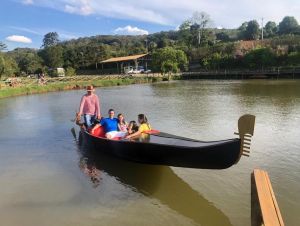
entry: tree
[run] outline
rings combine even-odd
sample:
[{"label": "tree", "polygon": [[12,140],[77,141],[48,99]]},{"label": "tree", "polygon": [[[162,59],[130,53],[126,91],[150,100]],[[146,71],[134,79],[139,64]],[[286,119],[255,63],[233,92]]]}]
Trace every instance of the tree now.
[{"label": "tree", "polygon": [[209,63],[210,69],[219,69],[221,60],[222,60],[222,57],[220,53],[216,52],[217,53],[214,53],[211,55],[208,63]]},{"label": "tree", "polygon": [[6,44],[2,43],[1,41],[0,44],[0,52],[6,49],[7,48]]},{"label": "tree", "polygon": [[276,56],[272,51],[270,48],[258,48],[260,49],[255,49],[247,53],[244,57],[243,61],[245,66],[249,68],[256,69],[261,69],[265,67],[272,66],[275,64],[276,60]]},{"label": "tree", "polygon": [[300,62],[300,52],[293,52],[289,54],[288,57],[287,61],[289,65],[287,66],[299,66]]},{"label": "tree", "polygon": [[20,71],[26,73],[24,74],[28,74],[37,73],[38,70],[41,70],[42,66],[42,60],[38,55],[38,54],[37,50],[28,48],[17,48],[12,51],[7,52],[7,53],[10,57],[14,59],[18,66]]},{"label": "tree", "polygon": [[187,56],[186,56],[185,52],[184,52],[181,50],[176,50],[176,60],[178,64],[179,69],[182,71],[186,69],[188,62]]},{"label": "tree", "polygon": [[3,54],[0,53],[0,79],[4,73],[5,69],[5,62]]},{"label": "tree", "polygon": [[159,48],[163,48],[168,46],[168,38],[166,33],[164,32],[160,32],[159,36],[159,40],[157,42],[157,47]]},{"label": "tree", "polygon": [[222,32],[217,33],[216,35],[216,39],[222,41],[226,42],[231,40],[230,39],[230,38],[228,34],[222,31]]},{"label": "tree", "polygon": [[67,68],[69,67],[77,69],[79,68],[79,59],[77,53],[77,49],[75,47],[71,46],[66,46],[63,54],[64,62],[64,67]]},{"label": "tree", "polygon": [[187,20],[183,21],[181,25],[179,27],[179,31],[189,30],[191,26],[191,20]]},{"label": "tree", "polygon": [[57,45],[59,42],[59,36],[57,32],[50,32],[48,33],[44,36],[42,48],[43,47],[45,48]]},{"label": "tree", "polygon": [[165,73],[176,72],[180,69],[182,70],[186,67],[187,63],[187,58],[185,54],[182,50],[177,50],[171,47],[167,47],[156,50],[153,54],[152,61],[152,67],[156,70]]},{"label": "tree", "polygon": [[157,43],[156,43],[152,41],[150,43],[149,41],[148,48],[148,52],[150,52],[154,51],[157,47]]},{"label": "tree", "polygon": [[191,48],[192,44],[192,35],[190,31],[191,26],[191,22],[188,20],[184,21],[179,27],[178,35],[178,39],[179,45],[184,46],[188,46],[186,47]]},{"label": "tree", "polygon": [[198,44],[199,45],[200,45],[202,40],[206,37],[203,36],[205,36],[204,32],[207,27],[212,23],[212,20],[210,18],[209,14],[208,14],[204,12],[199,12],[197,11],[193,13],[193,15],[190,20],[192,25],[193,26],[197,27],[198,33],[198,38],[197,36]]},{"label": "tree", "polygon": [[184,21],[179,27],[178,37],[180,45],[182,46],[186,45],[189,49],[193,45],[197,47],[201,45],[207,44],[209,39],[210,34],[207,30],[208,26],[212,25],[212,21],[207,13],[203,12],[197,12],[197,11],[193,13],[192,17],[187,20]]},{"label": "tree", "polygon": [[297,20],[293,17],[289,16],[285,16],[287,17],[284,17],[282,21],[279,24],[279,34],[291,34],[297,32],[297,31],[299,28],[299,26]]},{"label": "tree", "polygon": [[76,70],[75,69],[71,67],[67,67],[66,70],[65,75],[68,76],[72,76],[76,75]]},{"label": "tree", "polygon": [[15,61],[18,67],[18,70],[22,73],[28,74],[37,73],[43,68],[42,63],[43,63],[41,58],[39,57],[38,52],[37,50],[28,48],[17,48],[13,50],[6,53],[9,56]]},{"label": "tree", "polygon": [[64,65],[63,52],[63,48],[59,45],[55,45],[57,46],[48,47],[46,48],[40,53],[46,65],[51,68],[56,68],[61,67]]},{"label": "tree", "polygon": [[8,76],[16,75],[18,73],[19,69],[17,64],[16,61],[12,58],[8,56],[5,56],[4,61],[5,59],[5,71],[4,73]]},{"label": "tree", "polygon": [[257,21],[255,20],[251,20],[253,21],[249,21],[246,28],[245,34],[245,38],[248,40],[257,40],[259,38],[260,32],[259,25]]},{"label": "tree", "polygon": [[246,35],[247,25],[248,27],[248,22],[246,22],[242,23],[242,24],[238,29],[238,39],[244,40]]},{"label": "tree", "polygon": [[13,75],[17,73],[18,69],[17,65],[14,59],[8,56],[1,53],[0,54],[0,79],[3,75],[5,76],[9,76]]},{"label": "tree", "polygon": [[31,74],[35,73],[40,70],[41,70],[42,67],[41,60],[36,53],[26,53],[22,55],[18,63],[19,69],[27,74]]},{"label": "tree", "polygon": [[275,36],[275,34],[276,34],[278,30],[277,26],[275,22],[270,21],[268,22],[267,22],[264,29],[265,29],[265,34],[264,34],[267,38]]}]

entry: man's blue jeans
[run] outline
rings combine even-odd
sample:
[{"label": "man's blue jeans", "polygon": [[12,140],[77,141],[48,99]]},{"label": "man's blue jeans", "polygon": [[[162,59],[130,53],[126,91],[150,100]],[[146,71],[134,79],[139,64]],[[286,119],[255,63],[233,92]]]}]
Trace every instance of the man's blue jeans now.
[{"label": "man's blue jeans", "polygon": [[84,114],[84,118],[85,126],[86,124],[87,128],[90,128],[93,124],[96,118],[96,117],[97,116],[93,115]]}]

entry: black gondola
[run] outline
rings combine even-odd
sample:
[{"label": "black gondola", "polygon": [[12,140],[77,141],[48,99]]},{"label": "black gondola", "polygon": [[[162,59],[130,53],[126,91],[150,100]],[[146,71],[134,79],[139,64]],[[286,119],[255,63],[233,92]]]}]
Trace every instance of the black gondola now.
[{"label": "black gondola", "polygon": [[251,138],[253,135],[254,130],[255,116],[251,115],[243,115],[238,122],[239,133],[234,133],[240,136],[237,138],[218,141],[206,142],[173,135],[161,132],[144,134],[139,138],[132,140],[111,140],[91,134],[84,130],[81,130],[81,139],[92,148],[100,152],[104,152],[110,155],[123,159],[131,161],[149,164],[173,166],[178,167],[209,169],[225,169],[237,163],[242,155],[249,156]]}]

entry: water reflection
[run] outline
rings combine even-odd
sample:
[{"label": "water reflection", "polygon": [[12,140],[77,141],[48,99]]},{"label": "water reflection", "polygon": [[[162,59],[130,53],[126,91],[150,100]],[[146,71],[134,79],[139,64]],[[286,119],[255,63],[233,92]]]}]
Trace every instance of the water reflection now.
[{"label": "water reflection", "polygon": [[278,81],[270,80],[263,82],[257,80],[253,80],[246,83],[240,83],[239,86],[233,89],[233,94],[236,96],[240,95],[241,97],[239,103],[241,109],[249,109],[249,112],[253,112],[262,122],[267,122],[266,125],[273,128],[273,130],[283,131],[283,128],[287,128],[291,131],[292,127],[290,122],[294,122],[299,111],[300,92],[298,80],[286,80]]},{"label": "water reflection", "polygon": [[139,192],[151,198],[157,199],[162,203],[166,205],[180,214],[191,219],[196,223],[202,225],[217,225],[230,226],[231,224],[228,217],[189,185],[174,173],[170,167],[162,166],[149,165],[130,162],[112,157],[95,151],[83,146],[79,148],[80,161],[79,165],[82,171],[91,178],[91,182],[94,187],[101,186],[101,176],[104,172],[115,178],[125,185],[134,188],[134,192]]},{"label": "water reflection", "polygon": [[82,171],[85,174],[89,177],[90,177],[92,183],[94,188],[98,187],[100,183],[101,177],[101,171],[98,169],[96,167],[93,163],[90,163],[88,158],[82,157],[81,156],[79,163],[79,167]]}]

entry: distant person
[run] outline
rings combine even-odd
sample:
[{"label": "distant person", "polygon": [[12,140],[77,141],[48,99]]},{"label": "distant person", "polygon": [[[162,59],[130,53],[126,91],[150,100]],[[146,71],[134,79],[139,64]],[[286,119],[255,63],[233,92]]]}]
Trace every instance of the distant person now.
[{"label": "distant person", "polygon": [[43,72],[41,75],[40,73],[39,83],[43,85],[44,84],[46,83],[45,76]]},{"label": "distant person", "polygon": [[40,72],[37,76],[38,82],[39,85],[43,85],[44,83],[44,79],[41,73]]},{"label": "distant person", "polygon": [[118,114],[118,130],[123,132],[127,132],[128,130],[128,124],[125,120],[123,114],[119,113],[121,114]]},{"label": "distant person", "polygon": [[87,128],[87,129],[91,128],[95,121],[95,119],[101,119],[100,106],[98,95],[94,94],[94,87],[90,85],[91,86],[87,86],[87,92],[82,98],[80,104],[79,111],[76,116],[77,116],[77,121],[80,121],[81,116],[83,115],[85,125]]},{"label": "distant person", "polygon": [[99,121],[101,122],[95,126],[91,131],[91,133],[95,133],[94,132],[99,126],[103,126],[104,128],[105,133],[105,137],[109,139],[120,138],[122,138],[126,136],[127,132],[119,131],[118,130],[118,119],[114,117],[115,113],[113,109],[111,109],[108,111],[109,117],[107,118],[103,118]]},{"label": "distant person", "polygon": [[128,133],[129,135],[134,133],[138,131],[139,128],[136,122],[137,121],[130,121],[128,125]]},{"label": "distant person", "polygon": [[148,122],[147,117],[143,114],[139,114],[138,117],[138,121],[140,125],[138,131],[129,135],[128,134],[125,138],[129,139],[130,138],[139,136],[143,133],[151,130],[151,127],[149,123]]}]

